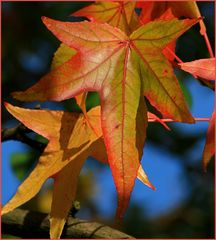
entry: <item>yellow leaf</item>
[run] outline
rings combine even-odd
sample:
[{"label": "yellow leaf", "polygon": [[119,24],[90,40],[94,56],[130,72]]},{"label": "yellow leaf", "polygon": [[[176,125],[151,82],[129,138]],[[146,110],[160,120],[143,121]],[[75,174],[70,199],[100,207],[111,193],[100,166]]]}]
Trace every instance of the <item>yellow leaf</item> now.
[{"label": "yellow leaf", "polygon": [[[14,197],[3,207],[2,215],[21,205],[33,197],[40,189],[45,181],[50,177],[54,177],[54,187],[50,217],[50,234],[51,238],[60,238],[68,214],[76,195],[77,183],[79,174],[84,163],[88,156],[92,156],[103,163],[107,163],[107,157],[105,145],[102,136],[102,131],[100,123],[100,107],[96,107],[90,110],[86,115],[88,119],[82,114],[58,111],[38,110],[23,109],[6,103],[7,110],[29,128],[49,139],[49,142],[37,165],[27,179],[22,183]],[[146,185],[154,189],[153,185],[149,181],[140,164],[137,177]]]},{"label": "yellow leaf", "polygon": [[[33,197],[38,192],[45,181],[57,173],[73,160],[82,159],[86,159],[90,154],[91,146],[97,139],[96,135],[92,131],[87,125],[83,114],[69,113],[67,112],[57,111],[35,110],[23,109],[7,104],[6,106],[7,110],[23,123],[24,125],[38,133],[49,139],[49,142],[36,167],[24,182],[22,183],[14,197],[3,207],[2,214],[6,213],[21,205]],[[92,112],[93,114],[94,121],[98,120],[98,124],[100,124],[99,119],[100,113],[99,115],[100,108],[98,107],[88,113],[90,120]]]},{"label": "yellow leaf", "polygon": [[72,206],[72,204],[75,199],[78,180],[79,175],[82,167],[86,159],[84,155],[83,158],[80,158],[75,160],[71,162],[60,171],[54,178],[54,186],[52,202],[50,217],[50,237],[53,238],[60,238],[69,211]]},{"label": "yellow leaf", "polygon": [[87,92],[85,92],[76,96],[75,97],[76,101],[78,105],[81,109],[84,115],[87,116],[86,109],[86,105],[85,101],[86,103]]},{"label": "yellow leaf", "polygon": [[137,177],[141,182],[154,190],[156,190],[156,189],[150,182],[146,174],[141,165],[140,166],[138,170],[138,174]]}]

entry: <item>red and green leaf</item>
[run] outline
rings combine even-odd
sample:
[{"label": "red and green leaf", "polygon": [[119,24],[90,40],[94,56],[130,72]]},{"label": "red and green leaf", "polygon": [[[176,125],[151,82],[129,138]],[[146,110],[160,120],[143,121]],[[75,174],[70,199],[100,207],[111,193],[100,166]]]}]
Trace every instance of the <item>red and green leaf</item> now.
[{"label": "red and green leaf", "polygon": [[[89,22],[73,23],[56,21],[46,18],[42,18],[45,24],[63,43],[72,48],[78,52],[66,62],[52,71],[31,88],[24,92],[13,94],[18,99],[28,101],[38,100],[41,101],[52,100],[59,101],[73,97],[83,92],[90,91],[96,91],[100,93],[101,107],[101,122],[104,139],[108,155],[108,160],[111,167],[115,183],[118,193],[118,216],[122,216],[127,206],[140,163],[144,143],[147,124],[147,111],[142,94],[144,94],[149,100],[163,115],[171,118],[177,121],[193,122],[193,118],[190,114],[186,105],[177,80],[170,64],[162,53],[163,49],[199,20],[163,20],[152,22],[141,27],[134,32],[128,37],[121,30],[112,27],[107,24],[102,24]],[[130,172],[126,171],[130,167]]]},{"label": "red and green leaf", "polygon": [[84,16],[88,18],[89,20],[100,23],[107,23],[114,27],[116,27],[120,29],[126,33],[126,34],[130,34],[132,32],[139,26],[138,19],[138,18],[135,12],[135,8],[136,2],[131,1],[113,2],[103,2],[99,1],[97,2],[92,4],[72,14],[74,16]]},{"label": "red and green leaf", "polygon": [[[201,17],[201,15],[198,7],[195,1],[159,1],[161,2],[153,1],[142,1],[137,3],[136,7],[141,8],[142,10],[139,18],[143,25],[158,18],[162,15],[170,8],[175,17],[181,18],[179,17],[193,18],[197,18]],[[200,21],[201,32],[205,32],[206,30],[205,26],[203,22],[204,21]]]},{"label": "red and green leaf", "polygon": [[[159,1],[161,2],[155,1],[150,1],[152,2],[146,1],[136,3],[138,4],[135,6],[142,9],[142,11],[139,18],[142,24],[146,24],[147,22],[155,20],[155,19],[160,17],[166,10],[170,8],[171,9],[173,14],[178,18],[182,17],[191,18],[201,18],[201,15],[198,7],[196,1]],[[207,47],[209,52],[210,57],[213,58],[214,54],[212,49],[207,35],[205,23],[204,22],[202,18],[199,23],[200,25],[200,34],[203,35]]]}]

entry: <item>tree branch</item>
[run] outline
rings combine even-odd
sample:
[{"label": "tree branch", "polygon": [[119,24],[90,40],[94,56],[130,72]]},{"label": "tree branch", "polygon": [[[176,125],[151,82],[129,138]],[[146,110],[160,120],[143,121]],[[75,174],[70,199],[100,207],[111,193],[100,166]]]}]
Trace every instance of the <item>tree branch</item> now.
[{"label": "tree branch", "polygon": [[17,127],[2,129],[1,136],[1,138],[2,142],[10,140],[14,140],[19,141],[26,144],[35,149],[39,151],[39,152],[43,152],[43,151],[46,146],[46,144],[41,143],[28,137],[26,134],[31,132],[33,131],[29,129],[22,124],[21,123],[16,126]]},{"label": "tree branch", "polygon": [[[18,208],[7,214],[2,216],[2,234],[11,234],[23,238],[49,238],[49,224],[48,215],[43,213],[20,209]],[[105,225],[95,222],[86,221],[75,218],[69,217],[61,238],[109,238],[113,239],[122,238],[120,239],[127,238],[135,238],[115,229],[109,227]]]}]

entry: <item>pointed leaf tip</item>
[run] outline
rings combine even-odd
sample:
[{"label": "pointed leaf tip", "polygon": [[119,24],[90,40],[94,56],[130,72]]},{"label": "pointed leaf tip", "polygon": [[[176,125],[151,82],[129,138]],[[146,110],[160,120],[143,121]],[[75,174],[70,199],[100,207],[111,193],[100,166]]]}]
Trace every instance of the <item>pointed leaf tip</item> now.
[{"label": "pointed leaf tip", "polygon": [[[156,191],[156,189],[154,185],[148,180],[149,181],[144,183],[144,184],[153,190]],[[142,180],[141,179],[141,181],[142,181]]]},{"label": "pointed leaf tip", "polygon": [[6,108],[9,107],[10,104],[8,102],[4,102],[4,105]]},{"label": "pointed leaf tip", "polygon": [[207,164],[204,163],[204,160],[202,163],[202,170],[205,175],[207,172]]},{"label": "pointed leaf tip", "polygon": [[53,23],[57,23],[59,21],[45,16],[42,16],[41,19],[44,25],[51,31],[50,28],[50,26],[51,28]]},{"label": "pointed leaf tip", "polygon": [[151,186],[152,190],[156,191],[157,190],[153,185]]},{"label": "pointed leaf tip", "polygon": [[149,180],[144,170],[140,164],[140,166],[138,172],[137,177],[142,183],[149,187],[153,190],[157,190],[156,189],[153,185]]},{"label": "pointed leaf tip", "polygon": [[42,15],[41,20],[43,23],[43,24],[47,26],[47,21],[48,23],[49,18],[45,16],[43,16]]},{"label": "pointed leaf tip", "polygon": [[154,185],[150,182],[149,181],[148,184],[146,182],[146,186],[147,186],[153,190],[156,191],[156,189]]},{"label": "pointed leaf tip", "polygon": [[191,27],[196,24],[200,22],[202,19],[202,17],[198,17],[200,18],[195,18],[191,19],[187,18],[183,20],[185,24],[189,26],[190,24],[191,26]]},{"label": "pointed leaf tip", "polygon": [[41,19],[44,24],[48,18],[49,17],[43,16],[42,15]]},{"label": "pointed leaf tip", "polygon": [[44,25],[45,25],[48,29],[52,21],[54,21],[52,22],[56,21],[48,17],[44,16],[42,16],[41,19]]}]

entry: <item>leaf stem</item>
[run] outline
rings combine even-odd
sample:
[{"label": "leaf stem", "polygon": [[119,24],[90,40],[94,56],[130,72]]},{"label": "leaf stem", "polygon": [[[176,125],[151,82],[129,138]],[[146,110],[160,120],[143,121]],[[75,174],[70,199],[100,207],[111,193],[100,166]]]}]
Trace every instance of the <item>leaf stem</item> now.
[{"label": "leaf stem", "polygon": [[174,56],[174,57],[177,61],[179,63],[183,63],[183,62],[172,50],[168,47],[166,47],[166,51],[167,49],[171,55]]},{"label": "leaf stem", "polygon": [[203,34],[203,35],[207,48],[211,58],[214,58],[214,54],[212,49],[211,46],[209,39],[206,32]]},{"label": "leaf stem", "polygon": [[[203,122],[207,121],[207,122],[211,119],[209,118],[195,118],[195,121]],[[161,121],[166,122],[177,122],[172,119],[167,118],[163,118],[162,120],[161,118]],[[157,120],[153,118],[149,118],[148,121],[149,122],[156,122]]]}]

